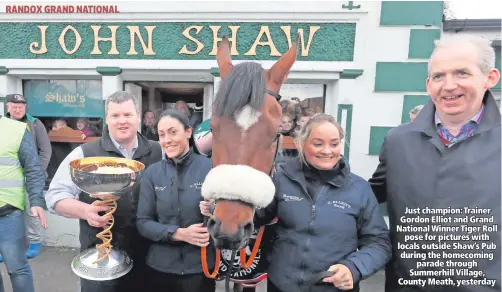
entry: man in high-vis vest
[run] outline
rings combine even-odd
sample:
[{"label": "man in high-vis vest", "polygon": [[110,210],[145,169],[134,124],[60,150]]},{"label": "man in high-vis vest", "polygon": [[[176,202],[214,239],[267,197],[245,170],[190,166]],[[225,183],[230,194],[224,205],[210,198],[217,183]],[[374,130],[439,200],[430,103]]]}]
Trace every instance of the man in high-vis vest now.
[{"label": "man in high-vis vest", "polygon": [[[41,121],[27,113],[27,100],[22,94],[8,94],[6,97],[7,112],[5,116],[11,119],[26,123],[33,138],[35,148],[37,149],[41,167],[43,172],[47,175],[47,170],[52,154],[52,147],[45,127]],[[40,251],[43,239],[43,230],[39,218],[31,216],[30,213],[31,207],[28,200],[25,205],[25,215],[27,231],[27,235],[30,242],[30,245],[26,253],[27,258],[31,259],[37,256]]]},{"label": "man in high-vis vest", "polygon": [[[45,206],[43,191],[45,181],[38,154],[26,124],[0,116],[0,165],[0,253],[3,257],[12,285],[13,292],[34,292],[33,276],[26,255],[26,250],[29,243],[27,238],[24,215],[25,199],[25,192],[29,194],[28,200],[31,206],[31,214],[39,218],[43,227],[48,228],[44,210]],[[0,276],[0,292],[4,291],[3,282]]]}]

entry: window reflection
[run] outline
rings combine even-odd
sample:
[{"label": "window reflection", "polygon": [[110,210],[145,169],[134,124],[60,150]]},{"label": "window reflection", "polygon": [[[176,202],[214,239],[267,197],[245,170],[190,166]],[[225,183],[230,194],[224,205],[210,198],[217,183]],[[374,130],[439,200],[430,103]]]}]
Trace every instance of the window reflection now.
[{"label": "window reflection", "polygon": [[312,115],[324,112],[325,94],[325,84],[284,84],[281,88],[280,93],[282,97],[280,103],[282,107],[283,116],[281,117],[280,134],[281,132],[280,143],[281,146],[278,153],[277,164],[281,164],[291,159],[298,157],[298,152],[294,143],[294,139],[299,135],[301,129]]},{"label": "window reflection", "polygon": [[301,117],[310,116],[316,113],[324,112],[325,86],[324,84],[284,84],[281,88],[281,94],[282,98],[280,103],[283,109],[283,113],[288,117],[293,119],[293,131],[298,132],[299,131],[303,122]]}]

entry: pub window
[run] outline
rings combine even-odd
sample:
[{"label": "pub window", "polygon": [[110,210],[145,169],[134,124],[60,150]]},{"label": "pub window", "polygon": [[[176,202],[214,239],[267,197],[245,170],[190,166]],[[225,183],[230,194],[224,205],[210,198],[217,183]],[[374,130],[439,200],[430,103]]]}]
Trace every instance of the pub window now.
[{"label": "pub window", "polygon": [[299,122],[302,116],[309,116],[318,113],[324,112],[325,96],[325,84],[287,84],[289,83],[282,85],[280,93],[282,97],[280,102],[284,113],[287,114],[293,118],[293,130],[299,131]]},{"label": "pub window", "polygon": [[49,183],[63,159],[74,149],[80,145],[98,139],[102,134],[103,129],[104,103],[102,96],[102,82],[99,80],[23,80],[23,94],[27,101],[27,105],[26,112],[33,117],[39,119],[44,125],[51,142],[52,150],[52,156],[47,170]]},{"label": "pub window", "polygon": [[6,101],[4,97],[0,97],[0,116],[5,116],[6,110]]},{"label": "pub window", "polygon": [[325,91],[326,86],[323,84],[299,84],[287,83],[281,86],[280,93],[282,97],[280,102],[283,114],[281,118],[281,124],[280,149],[275,163],[279,165],[290,159],[294,159],[298,156],[298,152],[294,143],[294,139],[298,134],[302,125],[314,114],[324,112],[325,100]]}]

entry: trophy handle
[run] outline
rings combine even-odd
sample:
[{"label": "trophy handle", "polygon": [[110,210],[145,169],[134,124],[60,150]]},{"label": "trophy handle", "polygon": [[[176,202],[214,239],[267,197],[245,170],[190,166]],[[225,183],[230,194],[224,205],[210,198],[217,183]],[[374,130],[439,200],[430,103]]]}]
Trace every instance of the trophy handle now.
[{"label": "trophy handle", "polygon": [[112,246],[111,242],[113,238],[111,230],[114,225],[114,218],[113,214],[117,208],[117,203],[118,197],[108,195],[106,198],[99,198],[100,200],[92,202],[92,205],[101,206],[108,206],[112,208],[103,216],[111,216],[110,220],[107,223],[104,228],[104,230],[97,234],[96,237],[102,240],[102,243],[95,245],[99,255],[99,258],[92,263],[94,264],[100,262],[107,259],[112,250]]}]

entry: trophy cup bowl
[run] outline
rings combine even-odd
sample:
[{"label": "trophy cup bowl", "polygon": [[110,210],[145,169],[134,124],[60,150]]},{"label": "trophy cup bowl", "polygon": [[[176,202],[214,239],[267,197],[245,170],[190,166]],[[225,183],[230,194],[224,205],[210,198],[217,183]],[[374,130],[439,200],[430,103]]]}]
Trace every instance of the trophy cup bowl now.
[{"label": "trophy cup bowl", "polygon": [[142,170],[146,169],[144,164],[130,159],[110,157],[88,157],[71,161],[70,164],[70,172],[73,183],[82,191],[97,199],[93,204],[110,206],[111,210],[105,215],[112,215],[109,221],[102,232],[98,233],[96,237],[102,240],[102,243],[97,244],[95,248],[90,248],[82,252],[74,258],[71,264],[73,272],[82,278],[97,281],[101,281],[112,280],[123,276],[131,270],[133,265],[133,261],[124,251],[112,247],[111,243],[113,238],[111,230],[113,226],[114,222],[113,214],[117,207],[117,200],[123,195],[133,190],[141,181]]}]

